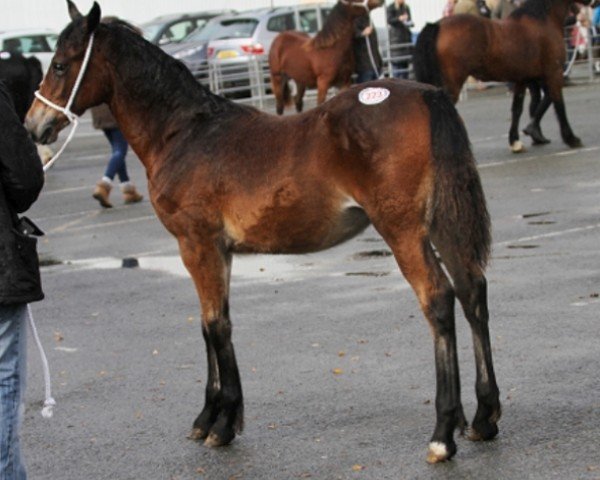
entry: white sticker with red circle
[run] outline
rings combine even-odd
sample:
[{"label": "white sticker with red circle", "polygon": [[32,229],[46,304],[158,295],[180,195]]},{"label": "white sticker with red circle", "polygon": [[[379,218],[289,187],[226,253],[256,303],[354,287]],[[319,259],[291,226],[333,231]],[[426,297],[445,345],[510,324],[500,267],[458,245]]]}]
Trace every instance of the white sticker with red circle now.
[{"label": "white sticker with red circle", "polygon": [[390,93],[389,89],[383,88],[377,88],[369,87],[360,91],[358,97],[360,102],[366,105],[375,105],[380,103],[384,101],[389,97]]}]

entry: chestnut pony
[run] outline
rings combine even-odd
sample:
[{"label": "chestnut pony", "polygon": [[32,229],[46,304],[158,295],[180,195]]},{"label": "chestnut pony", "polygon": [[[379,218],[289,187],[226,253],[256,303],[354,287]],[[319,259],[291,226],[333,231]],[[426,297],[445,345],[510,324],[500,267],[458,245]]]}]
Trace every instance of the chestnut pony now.
[{"label": "chestnut pony", "polygon": [[[519,139],[519,121],[523,108],[525,89],[529,86],[534,93],[540,84],[545,94],[537,104],[530,123],[523,131],[532,138],[534,144],[549,143],[542,133],[540,123],[542,117],[552,102],[556,112],[563,141],[571,147],[581,147],[581,141],[573,132],[568,122],[562,93],[563,81],[563,68],[566,58],[563,24],[574,0],[528,0],[504,20],[490,20],[484,17],[464,14],[447,17],[434,24],[428,24],[418,37],[415,49],[414,63],[416,80],[444,87],[456,104],[462,87],[469,74],[483,81],[505,81],[514,83],[511,126],[509,132],[509,143],[513,152],[521,151],[523,147]],[[591,0],[582,0],[586,5]]]},{"label": "chestnut pony", "polygon": [[317,105],[321,104],[325,101],[328,89],[332,86],[346,88],[350,86],[354,67],[354,59],[352,49],[354,34],[354,21],[357,17],[367,14],[371,9],[381,6],[384,0],[339,0],[329,14],[321,31],[312,40],[306,33],[295,31],[286,31],[279,34],[272,43],[269,54],[269,63],[272,88],[276,101],[276,112],[281,115],[285,106],[291,104],[291,94],[288,80],[292,79],[296,82],[297,92],[294,99],[297,112],[301,112],[303,108],[303,98],[306,88],[317,88]]},{"label": "chestnut pony", "polygon": [[[195,284],[201,305],[203,334],[206,345],[208,374],[204,407],[193,423],[192,436],[211,446],[229,444],[244,425],[242,388],[231,336],[229,300],[232,255],[237,252],[300,253],[323,250],[357,235],[372,223],[388,244],[400,268],[414,290],[433,334],[437,385],[437,418],[428,456],[430,462],[445,461],[455,453],[454,430],[467,426],[461,402],[456,342],[454,304],[457,297],[473,330],[478,405],[470,433],[471,439],[488,440],[496,435],[500,408],[489,337],[485,268],[490,249],[490,222],[479,177],[462,121],[444,91],[412,82],[382,80],[346,90],[319,107],[298,115],[279,117],[220,98],[198,83],[185,66],[120,23],[100,24],[100,7],[95,3],[86,17],[68,0],[72,21],[60,34],[55,55],[25,122],[33,137],[44,143],[53,142],[69,121],[61,109],[72,98],[71,111],[78,115],[96,104],[108,103],[126,138],[146,168],[151,202],[161,222],[178,241],[182,258]],[[446,275],[431,245],[435,246],[453,282]],[[79,88],[72,92],[80,71],[84,71]]]}]

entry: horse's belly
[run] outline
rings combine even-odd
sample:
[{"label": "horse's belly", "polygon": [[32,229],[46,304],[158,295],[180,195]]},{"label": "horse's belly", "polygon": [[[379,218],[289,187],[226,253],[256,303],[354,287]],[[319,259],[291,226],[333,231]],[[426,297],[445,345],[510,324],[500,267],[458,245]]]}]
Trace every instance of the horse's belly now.
[{"label": "horse's belly", "polygon": [[371,223],[363,209],[354,205],[348,205],[332,210],[317,207],[308,203],[293,205],[286,209],[279,208],[261,212],[259,216],[254,219],[254,223],[246,225],[242,219],[226,219],[225,228],[232,245],[233,250],[237,252],[274,253],[306,253],[326,249],[343,242],[355,236],[364,230]]}]

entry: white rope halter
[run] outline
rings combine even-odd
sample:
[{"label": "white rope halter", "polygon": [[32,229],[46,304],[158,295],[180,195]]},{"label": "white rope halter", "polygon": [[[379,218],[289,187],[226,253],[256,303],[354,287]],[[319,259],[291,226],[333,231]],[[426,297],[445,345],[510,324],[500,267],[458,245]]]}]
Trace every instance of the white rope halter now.
[{"label": "white rope halter", "polygon": [[62,107],[56,104],[42,95],[39,90],[34,93],[36,98],[48,106],[64,114],[73,126],[66,140],[59,150],[43,168],[45,172],[50,168],[62,153],[73,137],[79,122],[79,117],[70,110],[87,69],[92,50],[94,38],[94,32],[91,33],[82,64],[66,106]]}]

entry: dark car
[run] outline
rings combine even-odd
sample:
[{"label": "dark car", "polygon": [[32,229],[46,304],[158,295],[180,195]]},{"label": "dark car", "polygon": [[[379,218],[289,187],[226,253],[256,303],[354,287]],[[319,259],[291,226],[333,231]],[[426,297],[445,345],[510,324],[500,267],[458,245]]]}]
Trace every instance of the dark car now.
[{"label": "dark car", "polygon": [[223,13],[230,13],[233,11],[228,10],[224,11],[207,11],[194,13],[176,14],[166,15],[158,17],[150,21],[140,25],[144,38],[153,43],[161,46],[180,41],[189,35],[190,33],[203,28],[206,23],[212,18]]}]

